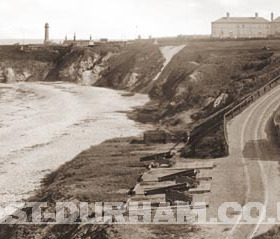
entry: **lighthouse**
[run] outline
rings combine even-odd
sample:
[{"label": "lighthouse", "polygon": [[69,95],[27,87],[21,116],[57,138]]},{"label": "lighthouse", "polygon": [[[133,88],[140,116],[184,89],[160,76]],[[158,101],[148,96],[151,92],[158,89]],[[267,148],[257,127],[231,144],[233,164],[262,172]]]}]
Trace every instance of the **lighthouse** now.
[{"label": "lighthouse", "polygon": [[49,25],[47,22],[45,25],[45,33],[44,44],[48,44],[49,42]]}]

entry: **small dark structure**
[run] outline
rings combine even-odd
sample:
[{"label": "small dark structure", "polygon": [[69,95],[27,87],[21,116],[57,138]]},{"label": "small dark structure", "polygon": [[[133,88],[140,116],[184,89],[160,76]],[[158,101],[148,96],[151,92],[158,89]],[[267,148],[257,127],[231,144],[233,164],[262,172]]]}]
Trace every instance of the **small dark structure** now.
[{"label": "small dark structure", "polygon": [[196,176],[199,172],[199,170],[195,169],[190,169],[176,173],[168,175],[161,177],[158,178],[159,183],[160,182],[167,181],[172,181],[177,179],[178,178],[182,176],[195,177],[196,177]]},{"label": "small dark structure", "polygon": [[178,184],[170,186],[157,188],[155,189],[147,190],[147,191],[145,190],[144,194],[145,196],[152,195],[160,194],[164,194],[168,191],[171,190],[186,191],[187,191],[191,188],[185,183],[181,184]]},{"label": "small dark structure", "polygon": [[152,131],[148,131],[144,133],[144,143],[146,144],[159,143],[164,144],[168,143],[170,136],[168,133],[162,130],[154,130]]},{"label": "small dark structure", "polygon": [[183,142],[187,143],[189,139],[189,133],[186,131],[174,132],[170,132],[163,130],[153,130],[149,131],[146,131],[144,134],[144,143],[147,144],[159,144],[174,143],[178,143]]},{"label": "small dark structure", "polygon": [[188,183],[189,184],[191,188],[197,188],[200,183],[200,182],[193,178],[188,176],[180,176],[176,178],[176,184]]},{"label": "small dark structure", "polygon": [[193,199],[192,195],[188,192],[185,191],[181,192],[183,191],[172,190],[168,190],[167,192],[166,190],[166,194],[165,199],[167,203],[168,201],[171,205],[175,203],[176,202],[180,201],[182,202],[186,202],[190,205],[192,203]]},{"label": "small dark structure", "polygon": [[141,157],[140,160],[140,162],[151,161],[160,160],[173,158],[172,157],[175,155],[171,152],[173,151],[167,151],[169,152],[165,152],[151,155]]},{"label": "small dark structure", "polygon": [[169,168],[174,166],[176,162],[177,161],[170,159],[166,159],[167,158],[163,159],[156,159],[152,164],[151,162],[151,167],[154,168],[163,167],[167,167]]}]

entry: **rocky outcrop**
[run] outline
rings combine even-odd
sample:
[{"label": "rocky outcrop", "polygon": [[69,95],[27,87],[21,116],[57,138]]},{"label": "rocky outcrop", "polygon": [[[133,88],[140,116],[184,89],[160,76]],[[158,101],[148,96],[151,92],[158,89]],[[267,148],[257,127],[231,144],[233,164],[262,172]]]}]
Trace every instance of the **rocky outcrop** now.
[{"label": "rocky outcrop", "polygon": [[[139,92],[146,87],[149,83],[160,71],[163,65],[164,59],[160,51],[158,46],[150,44],[113,45],[96,46],[92,48],[72,48],[67,51],[65,51],[52,61],[50,67],[45,68],[47,72],[41,80],[52,81],[68,81],[78,83],[84,85],[92,85]],[[20,80],[22,79],[16,76],[16,80]]]},{"label": "rocky outcrop", "polygon": [[[97,53],[90,49],[80,52],[80,55],[76,58],[78,59],[67,66],[67,62],[71,56],[75,52],[71,52],[64,57],[64,62],[62,64],[66,63],[58,73],[57,78],[66,81],[71,81],[76,82],[83,85],[94,85],[102,76],[102,72],[109,67],[108,59],[115,54],[109,51],[103,54]],[[56,64],[53,70],[56,71],[56,67],[61,67]],[[79,49],[75,49],[77,50],[72,51],[79,51]]]},{"label": "rocky outcrop", "polygon": [[40,81],[45,80],[46,76],[51,68],[53,62],[62,55],[64,51],[60,51],[52,49],[47,48],[43,48],[36,50],[27,49],[22,49],[18,46],[0,46],[0,81],[3,82],[31,81]]},{"label": "rocky outcrop", "polygon": [[20,61],[1,61],[0,64],[0,82],[5,83],[9,83],[23,81],[35,81],[44,80],[46,76],[46,75],[50,69],[51,63],[47,63],[35,61],[24,61],[18,60]]},{"label": "rocky outcrop", "polygon": [[123,50],[112,56],[107,61],[107,67],[101,72],[101,78],[94,84],[97,86],[110,87],[116,89],[123,89],[136,92],[141,92],[148,93],[149,91],[144,90],[151,81],[160,71],[162,67],[164,62],[164,58],[159,49],[159,46],[150,44],[134,44],[130,45],[127,45]]}]

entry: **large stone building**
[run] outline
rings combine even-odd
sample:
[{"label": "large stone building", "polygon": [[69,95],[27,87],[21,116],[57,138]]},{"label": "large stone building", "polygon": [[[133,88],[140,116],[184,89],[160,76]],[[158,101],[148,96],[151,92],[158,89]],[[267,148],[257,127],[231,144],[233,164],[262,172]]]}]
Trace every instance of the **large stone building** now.
[{"label": "large stone building", "polygon": [[271,22],[271,28],[272,32],[271,33],[272,35],[280,37],[280,17],[277,18]]},{"label": "large stone building", "polygon": [[265,37],[280,35],[280,17],[274,20],[273,12],[271,15],[271,21],[261,17],[260,18],[257,12],[254,17],[231,17],[229,13],[227,13],[226,17],[221,18],[213,22],[212,23],[212,37],[215,38],[267,38]]}]

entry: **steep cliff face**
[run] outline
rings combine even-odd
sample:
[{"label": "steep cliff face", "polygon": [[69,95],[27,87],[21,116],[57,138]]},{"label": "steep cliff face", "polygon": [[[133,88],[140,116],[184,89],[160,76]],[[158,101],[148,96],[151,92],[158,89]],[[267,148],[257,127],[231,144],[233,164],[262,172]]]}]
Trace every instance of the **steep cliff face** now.
[{"label": "steep cliff face", "polygon": [[29,47],[20,48],[19,46],[0,46],[0,82],[5,82],[28,81],[41,81],[45,80],[47,75],[52,67],[55,60],[61,57],[65,53],[67,49],[59,49],[43,47],[38,49],[33,49]]},{"label": "steep cliff face", "polygon": [[95,83],[96,86],[111,87],[117,89],[125,89],[131,91],[149,93],[145,88],[151,81],[160,71],[162,67],[164,62],[164,58],[159,49],[159,46],[150,44],[133,44],[125,47],[123,50],[112,56],[106,61],[107,67],[101,72],[101,76],[99,80]]},{"label": "steep cliff face", "polygon": [[139,44],[129,44],[125,45],[119,44],[110,44],[95,46],[91,48],[68,48],[58,47],[54,50],[53,48],[29,49],[20,49],[16,46],[0,49],[0,78],[2,82],[28,81],[32,80],[51,81],[68,81],[86,85],[93,85],[105,87],[110,87],[116,89],[124,89],[138,92],[145,88],[148,83],[160,72],[164,62],[164,58],[159,49],[159,46],[151,44]]},{"label": "steep cliff face", "polygon": [[116,89],[124,89],[132,91],[141,91],[148,83],[160,70],[164,60],[162,55],[159,50],[159,47],[151,44],[144,45],[140,44],[134,44],[130,45],[116,45],[98,46],[91,48],[75,48],[70,51],[61,58],[54,62],[53,68],[49,73],[45,80],[58,80],[76,82],[81,84],[108,87]]},{"label": "steep cliff face", "polygon": [[42,80],[44,80],[46,77],[50,69],[51,69],[52,63],[36,61],[34,60],[21,60],[13,61],[7,60],[9,61],[1,61],[0,64],[0,82],[5,83],[9,83],[21,81]]}]

